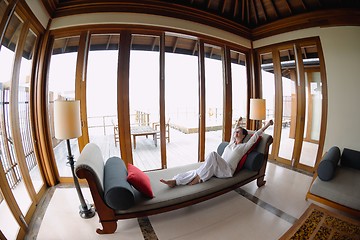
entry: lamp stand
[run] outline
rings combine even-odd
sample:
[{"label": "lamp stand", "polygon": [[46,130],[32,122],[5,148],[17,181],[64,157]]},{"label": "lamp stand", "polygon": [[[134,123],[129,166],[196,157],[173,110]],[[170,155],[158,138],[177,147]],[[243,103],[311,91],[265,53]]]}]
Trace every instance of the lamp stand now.
[{"label": "lamp stand", "polygon": [[82,218],[92,218],[95,214],[95,212],[93,208],[92,208],[89,203],[88,205],[85,201],[82,193],[81,190],[78,179],[75,174],[74,169],[74,157],[71,152],[70,141],[68,138],[66,141],[67,145],[68,155],[67,157],[69,165],[70,163],[71,170],[73,177],[76,190],[81,204],[79,207],[79,213]]}]

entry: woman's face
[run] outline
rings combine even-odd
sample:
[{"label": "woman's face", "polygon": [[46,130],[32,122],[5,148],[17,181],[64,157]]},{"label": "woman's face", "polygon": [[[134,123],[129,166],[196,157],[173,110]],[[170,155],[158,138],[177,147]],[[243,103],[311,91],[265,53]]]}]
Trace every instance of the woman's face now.
[{"label": "woman's face", "polygon": [[241,139],[245,136],[243,136],[243,132],[241,127],[237,128],[236,128],[234,133],[234,137],[238,139]]}]

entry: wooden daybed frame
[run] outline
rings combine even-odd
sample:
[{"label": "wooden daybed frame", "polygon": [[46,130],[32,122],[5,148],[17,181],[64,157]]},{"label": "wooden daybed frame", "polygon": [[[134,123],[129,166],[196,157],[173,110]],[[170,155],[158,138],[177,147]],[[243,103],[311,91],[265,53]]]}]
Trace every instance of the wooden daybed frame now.
[{"label": "wooden daybed frame", "polygon": [[[208,192],[198,197],[198,191],[195,191],[193,195],[195,197],[189,199],[182,201],[175,203],[168,200],[169,204],[164,204],[160,207],[155,208],[150,205],[143,206],[135,211],[130,208],[129,210],[115,210],[109,207],[104,200],[104,192],[102,183],[94,170],[89,164],[89,160],[97,154],[86,152],[87,145],[83,150],[76,165],[76,175],[82,179],[86,179],[93,199],[95,208],[99,218],[99,220],[102,225],[102,229],[99,228],[95,231],[99,234],[105,234],[114,233],[117,228],[117,220],[135,218],[147,216],[166,212],[193,205],[218,196],[240,187],[252,181],[257,180],[257,186],[260,187],[266,183],[264,179],[268,157],[269,146],[273,141],[273,137],[264,133],[260,142],[253,152],[263,154],[264,160],[261,165],[260,170],[256,171],[251,171],[244,168],[232,178],[223,179],[213,178],[206,182],[192,186],[183,186],[187,193],[197,189],[194,187],[203,188]],[[151,181],[155,196],[158,194],[157,200],[165,195],[160,195],[159,190],[156,194],[156,188],[164,188],[164,184],[160,183],[159,178],[173,176],[173,172],[175,168],[148,172],[149,178],[156,178]],[[165,186],[165,190],[172,194],[180,192],[182,187],[176,187],[176,190]],[[178,171],[185,170],[180,167]],[[212,185],[216,187],[211,188]]]}]

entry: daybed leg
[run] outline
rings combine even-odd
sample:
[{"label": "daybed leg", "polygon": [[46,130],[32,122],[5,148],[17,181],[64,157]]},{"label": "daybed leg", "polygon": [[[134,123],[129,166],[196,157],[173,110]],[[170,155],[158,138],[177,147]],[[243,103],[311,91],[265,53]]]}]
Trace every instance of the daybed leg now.
[{"label": "daybed leg", "polygon": [[99,227],[96,231],[99,234],[110,234],[115,232],[117,228],[117,221],[112,221],[110,222],[101,222],[101,223],[103,227],[102,231]]},{"label": "daybed leg", "polygon": [[264,176],[263,176],[257,179],[257,186],[260,187],[264,185],[265,185],[266,181],[264,180]]}]

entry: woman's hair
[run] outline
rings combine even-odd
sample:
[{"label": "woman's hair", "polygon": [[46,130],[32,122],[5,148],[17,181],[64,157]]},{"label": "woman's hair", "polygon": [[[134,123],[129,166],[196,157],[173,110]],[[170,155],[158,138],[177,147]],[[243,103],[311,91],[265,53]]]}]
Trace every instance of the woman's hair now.
[{"label": "woman's hair", "polygon": [[241,127],[242,133],[244,135],[244,139],[248,134],[248,131],[244,128]]},{"label": "woman's hair", "polygon": [[238,129],[240,129],[242,132],[242,136],[243,134],[244,138],[248,135],[248,131],[244,128],[240,127],[235,128]]}]

